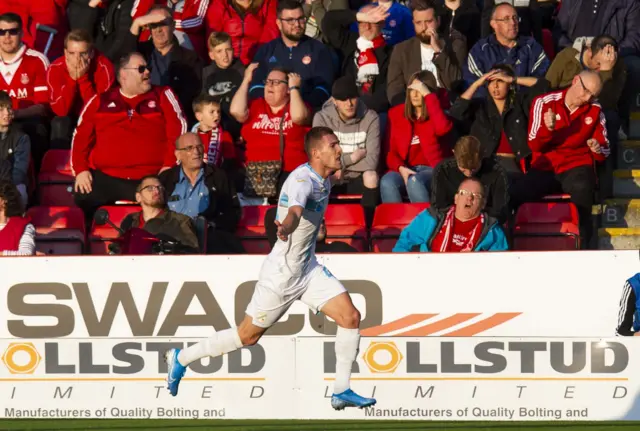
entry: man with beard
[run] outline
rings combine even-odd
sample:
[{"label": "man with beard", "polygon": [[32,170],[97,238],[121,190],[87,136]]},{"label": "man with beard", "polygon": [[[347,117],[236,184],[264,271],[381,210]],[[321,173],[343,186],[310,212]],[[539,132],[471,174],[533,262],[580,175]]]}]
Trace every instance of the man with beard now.
[{"label": "man with beard", "polygon": [[175,166],[174,141],[188,130],[178,99],[170,88],[151,86],[149,66],[141,54],[132,52],[118,63],[116,76],[119,85],[103,94],[94,96],[87,104],[81,114],[72,142],[71,161],[75,179],[75,197],[77,205],[83,209],[88,217],[99,207],[120,200],[135,200],[136,187],[144,176],[155,174]]},{"label": "man with beard", "polygon": [[302,78],[301,93],[304,101],[308,103],[315,109],[319,109],[330,96],[331,87],[335,76],[335,62],[328,48],[322,43],[305,35],[306,19],[301,3],[295,0],[281,0],[277,8],[277,25],[281,33],[281,37],[263,45],[255,55],[253,62],[260,65],[255,72],[250,87],[250,98],[263,97],[265,79],[272,68],[278,66],[298,75]]},{"label": "man with beard", "polygon": [[424,70],[430,71],[436,78],[439,88],[456,91],[462,76],[461,69],[467,54],[465,37],[455,30],[451,30],[448,34],[443,35],[439,33],[440,20],[435,4],[428,0],[414,0],[411,5],[413,20],[416,36],[395,46],[389,62],[387,95],[392,106],[404,103],[406,89],[415,73]]},{"label": "man with beard", "polygon": [[[126,216],[121,223],[120,229],[125,232],[132,228],[142,229],[160,239],[174,241],[178,243],[176,254],[197,253],[199,249],[198,241],[194,223],[190,217],[170,210],[166,205],[165,190],[157,176],[150,175],[143,178],[136,188],[136,202],[140,204],[141,211],[132,213]],[[113,244],[110,249],[115,252]]]}]

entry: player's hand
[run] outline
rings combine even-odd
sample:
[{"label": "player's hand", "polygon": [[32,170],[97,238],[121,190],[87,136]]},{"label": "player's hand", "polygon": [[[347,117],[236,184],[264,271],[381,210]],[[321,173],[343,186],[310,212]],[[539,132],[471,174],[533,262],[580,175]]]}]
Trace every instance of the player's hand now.
[{"label": "player's hand", "polygon": [[280,240],[285,242],[288,240],[288,236],[289,234],[281,223],[277,220],[274,221],[277,227],[277,236]]},{"label": "player's hand", "polygon": [[79,192],[85,194],[92,192],[92,176],[89,170],[78,173],[76,177],[74,187],[75,193]]},{"label": "player's hand", "polygon": [[553,131],[555,128],[556,120],[556,116],[552,109],[550,107],[544,115],[544,119],[545,125],[549,131]]},{"label": "player's hand", "polygon": [[595,139],[591,139],[587,140],[587,142],[588,147],[589,145],[590,150],[596,154],[602,154],[602,148],[598,141]]}]

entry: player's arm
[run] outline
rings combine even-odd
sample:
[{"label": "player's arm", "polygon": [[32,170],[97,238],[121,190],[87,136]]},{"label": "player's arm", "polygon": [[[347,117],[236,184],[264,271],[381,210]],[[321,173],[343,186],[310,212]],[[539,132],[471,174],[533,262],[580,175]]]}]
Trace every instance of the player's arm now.
[{"label": "player's arm", "polygon": [[293,233],[297,228],[302,217],[303,207],[296,205],[289,208],[287,215],[281,224],[276,218],[275,223],[278,228],[277,233],[278,237],[283,241],[287,241],[289,235]]},{"label": "player's arm", "polygon": [[285,218],[282,222],[276,219],[275,223],[277,227],[277,235],[280,240],[287,241],[289,235],[293,233],[298,227],[304,209],[307,204],[307,199],[312,193],[313,187],[309,178],[297,178],[294,183],[292,183],[287,197],[289,209]]}]

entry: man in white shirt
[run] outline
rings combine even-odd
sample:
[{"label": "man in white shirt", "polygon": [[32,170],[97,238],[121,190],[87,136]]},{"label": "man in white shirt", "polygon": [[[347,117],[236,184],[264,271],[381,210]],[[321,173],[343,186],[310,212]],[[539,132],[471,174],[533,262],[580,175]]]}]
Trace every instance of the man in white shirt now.
[{"label": "man in white shirt", "polygon": [[238,328],[231,328],[217,332],[214,336],[184,349],[172,349],[165,353],[165,359],[168,365],[168,389],[173,396],[177,395],[179,384],[189,364],[205,357],[217,357],[256,343],[268,329],[280,319],[296,299],[300,300],[317,313],[321,311],[338,325],[335,347],[336,355],[336,374],[331,404],[334,409],[341,410],[347,407],[368,407],[376,404],[376,399],[361,397],[350,389],[350,373],[359,348],[360,335],[359,331],[360,315],[343,285],[316,259],[315,252],[316,239],[327,207],[331,186],[329,178],[333,173],[341,168],[341,150],[338,139],[329,127],[313,127],[305,137],[305,148],[310,162],[296,168],[284,183],[279,197],[276,221],[278,240],[263,265],[253,297],[247,309],[245,318]]}]

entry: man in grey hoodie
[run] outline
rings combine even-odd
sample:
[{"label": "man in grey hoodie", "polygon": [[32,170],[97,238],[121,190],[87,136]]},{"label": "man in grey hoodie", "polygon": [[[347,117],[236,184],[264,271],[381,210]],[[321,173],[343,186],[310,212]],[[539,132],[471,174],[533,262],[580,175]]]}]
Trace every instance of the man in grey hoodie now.
[{"label": "man in grey hoodie", "polygon": [[362,194],[361,204],[364,208],[368,226],[372,222],[375,209],[380,199],[378,170],[381,150],[381,143],[379,118],[376,112],[368,108],[358,97],[358,89],[353,79],[345,76],[335,80],[332,90],[332,98],[327,101],[313,119],[313,127],[324,126],[331,128],[340,141],[340,145],[343,151],[342,160],[342,169],[333,175],[334,190],[338,193],[347,194]]}]

